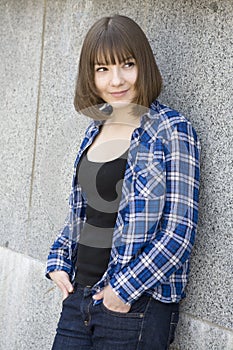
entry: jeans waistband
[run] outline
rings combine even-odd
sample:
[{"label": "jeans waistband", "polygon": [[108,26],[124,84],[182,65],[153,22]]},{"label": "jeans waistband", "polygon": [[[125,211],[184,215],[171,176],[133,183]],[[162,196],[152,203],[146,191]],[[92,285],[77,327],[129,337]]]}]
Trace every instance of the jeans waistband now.
[{"label": "jeans waistband", "polygon": [[74,291],[76,291],[78,289],[83,289],[84,296],[86,297],[92,295],[92,286],[85,286],[81,284],[76,281],[73,283]]}]

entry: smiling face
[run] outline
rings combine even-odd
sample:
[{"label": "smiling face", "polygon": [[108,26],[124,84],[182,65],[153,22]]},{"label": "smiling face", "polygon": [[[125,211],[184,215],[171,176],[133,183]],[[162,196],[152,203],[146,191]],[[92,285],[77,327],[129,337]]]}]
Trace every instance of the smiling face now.
[{"label": "smiling face", "polygon": [[94,119],[101,119],[104,117],[98,106],[103,104],[104,101],[116,105],[125,102],[147,107],[158,97],[161,90],[162,79],[155,61],[154,55],[149,43],[142,29],[131,19],[127,17],[119,15],[115,15],[111,17],[104,17],[98,20],[89,30],[84,40],[80,56],[78,73],[75,91],[74,105],[77,111],[89,116]]},{"label": "smiling face", "polygon": [[130,57],[120,63],[118,60],[115,60],[115,64],[102,64],[99,62],[95,64],[94,69],[94,79],[95,85],[99,95],[104,101],[108,103],[114,107],[125,105],[131,103],[135,98],[137,93],[136,91],[135,84],[137,79],[138,71],[137,65],[135,59]]}]

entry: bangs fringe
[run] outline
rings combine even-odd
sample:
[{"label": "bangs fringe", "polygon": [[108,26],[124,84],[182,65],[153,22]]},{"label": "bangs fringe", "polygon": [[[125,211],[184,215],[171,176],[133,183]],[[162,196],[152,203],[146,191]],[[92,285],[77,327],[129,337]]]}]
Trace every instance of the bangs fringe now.
[{"label": "bangs fringe", "polygon": [[103,32],[96,42],[96,44],[93,49],[91,60],[92,60],[93,64],[104,65],[115,65],[117,62],[122,63],[130,58],[135,58],[131,48],[130,48],[125,36],[124,39],[121,34],[120,36],[118,31],[118,34],[108,30]]}]

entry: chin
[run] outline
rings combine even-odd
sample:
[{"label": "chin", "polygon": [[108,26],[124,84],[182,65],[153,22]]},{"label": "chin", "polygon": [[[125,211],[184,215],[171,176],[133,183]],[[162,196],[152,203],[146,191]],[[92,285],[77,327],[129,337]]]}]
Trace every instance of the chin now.
[{"label": "chin", "polygon": [[113,108],[119,109],[129,107],[131,103],[131,101],[129,101],[125,100],[127,101],[115,101],[108,104],[111,104]]}]

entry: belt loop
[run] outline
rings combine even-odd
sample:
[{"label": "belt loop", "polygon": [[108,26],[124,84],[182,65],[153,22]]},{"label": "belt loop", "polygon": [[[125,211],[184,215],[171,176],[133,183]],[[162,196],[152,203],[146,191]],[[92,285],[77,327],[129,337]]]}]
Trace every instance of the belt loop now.
[{"label": "belt loop", "polygon": [[88,296],[92,295],[92,291],[91,286],[88,286],[84,287],[84,297],[88,297]]}]

